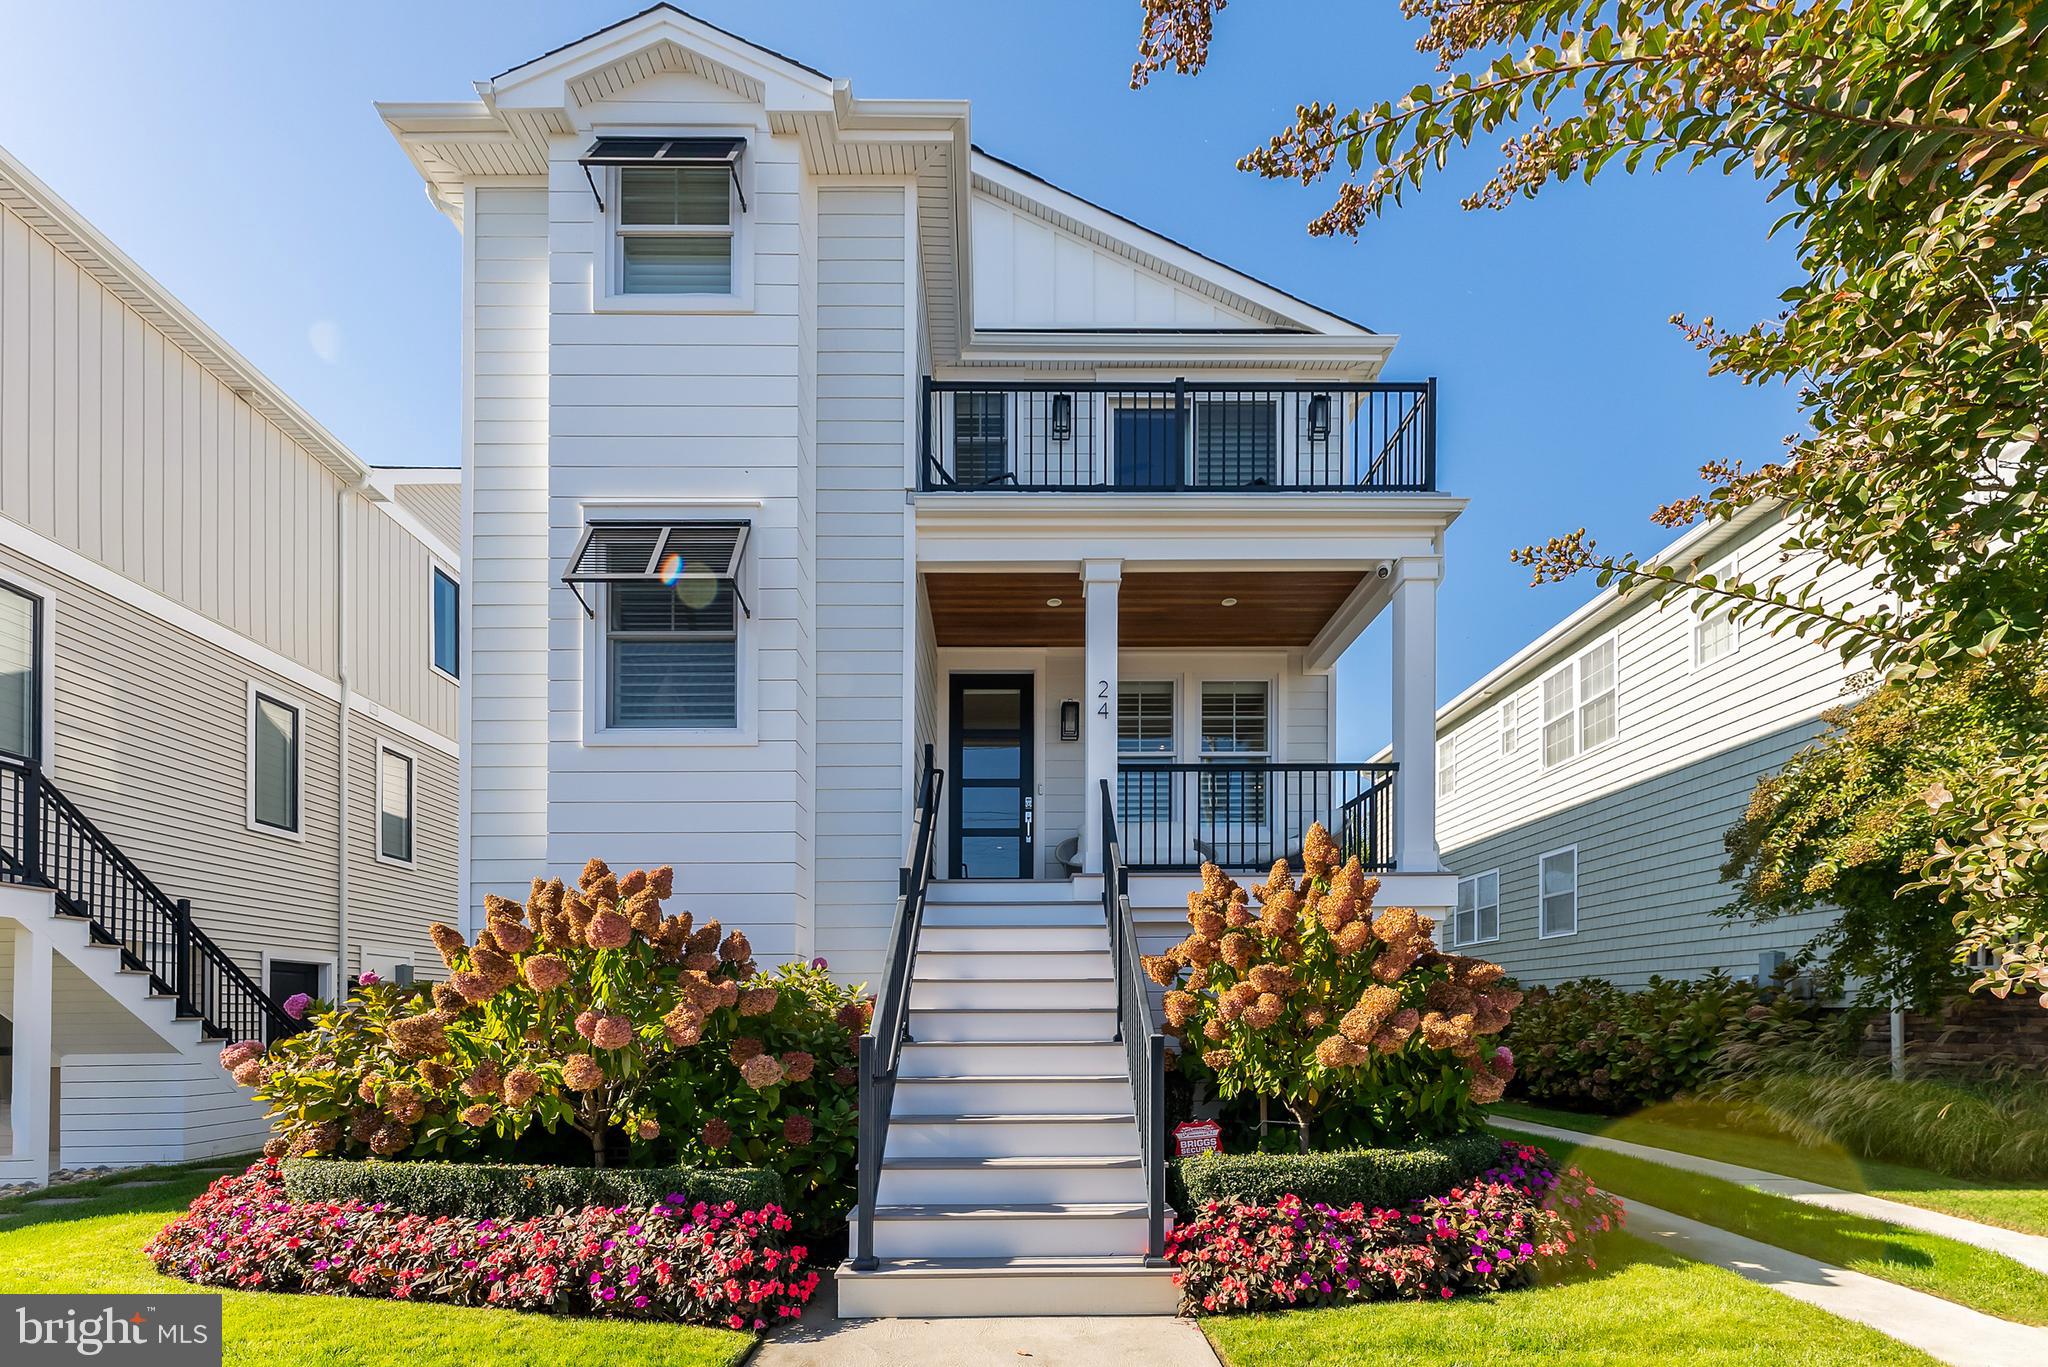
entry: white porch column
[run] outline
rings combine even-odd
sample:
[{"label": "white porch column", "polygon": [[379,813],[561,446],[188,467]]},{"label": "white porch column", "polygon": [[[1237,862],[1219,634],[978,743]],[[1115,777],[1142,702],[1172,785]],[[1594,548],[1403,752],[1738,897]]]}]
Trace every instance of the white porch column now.
[{"label": "white porch column", "polygon": [[29,1160],[30,1168],[24,1178],[47,1183],[54,1160],[50,1149],[52,1045],[52,952],[48,939],[34,934],[28,925],[17,922],[12,925],[12,1091],[10,1121],[14,1158]]},{"label": "white porch column", "polygon": [[1082,847],[1085,873],[1099,874],[1103,871],[1101,783],[1116,778],[1119,626],[1120,560],[1089,560],[1082,565],[1085,600],[1084,749],[1085,783]]},{"label": "white porch column", "polygon": [[1442,571],[1441,557],[1402,558],[1396,565],[1393,597],[1392,690],[1392,757],[1399,767],[1396,779],[1396,869],[1405,873],[1438,872],[1442,866],[1436,839],[1435,775],[1436,649],[1437,590]]}]

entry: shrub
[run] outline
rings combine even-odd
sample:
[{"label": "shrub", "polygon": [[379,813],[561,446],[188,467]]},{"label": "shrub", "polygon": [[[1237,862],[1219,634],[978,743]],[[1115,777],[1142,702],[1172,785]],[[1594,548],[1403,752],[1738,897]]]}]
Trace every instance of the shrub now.
[{"label": "shrub", "polygon": [[1262,1096],[1279,1100],[1296,1118],[1300,1148],[1377,1144],[1453,1134],[1476,1125],[1476,1105],[1498,1100],[1513,1068],[1511,1054],[1485,1049],[1485,1037],[1504,1029],[1522,995],[1503,984],[1499,966],[1435,950],[1432,921],[1402,907],[1372,914],[1379,881],[1365,877],[1355,856],[1340,866],[1341,851],[1319,823],[1303,843],[1304,875],[1297,886],[1284,859],[1249,894],[1214,865],[1204,865],[1201,890],[1189,895],[1190,936],[1163,955],[1146,957],[1146,972],[1165,988],[1166,1030],[1183,1040],[1182,1065],[1208,1073],[1219,1097]]},{"label": "shrub", "polygon": [[297,1202],[289,1199],[275,1160],[264,1160],[238,1176],[221,1177],[144,1249],[159,1271],[200,1285],[502,1307],[558,1314],[679,1321],[758,1331],[777,1319],[798,1316],[818,1285],[820,1274],[803,1266],[808,1250],[786,1241],[791,1219],[773,1204],[752,1211],[733,1204],[594,1206],[515,1220],[449,1218],[378,1209],[360,1202]]},{"label": "shrub", "polygon": [[1500,1155],[1500,1140],[1484,1131],[1476,1130],[1438,1141],[1395,1149],[1370,1149],[1298,1154],[1266,1153],[1210,1153],[1172,1161],[1169,1177],[1174,1208],[1192,1211],[1210,1202],[1232,1200],[1263,1206],[1290,1194],[1311,1205],[1393,1207],[1447,1189],[1494,1165]]},{"label": "shrub", "polygon": [[523,1165],[418,1161],[399,1162],[292,1159],[282,1163],[281,1176],[286,1194],[296,1202],[357,1202],[420,1215],[502,1220],[531,1217],[593,1205],[647,1207],[660,1203],[689,1207],[699,1202],[718,1207],[729,1201],[744,1210],[784,1204],[784,1187],[778,1174],[764,1169],[709,1170],[686,1168],[591,1169],[551,1165]]},{"label": "shrub", "polygon": [[1263,1203],[1212,1200],[1173,1231],[1168,1252],[1178,1268],[1182,1313],[1225,1313],[1392,1299],[1447,1299],[1457,1294],[1495,1291],[1530,1284],[1543,1275],[1579,1262],[1594,1266],[1591,1239],[1623,1222],[1622,1204],[1571,1167],[1560,1172],[1538,1147],[1511,1143],[1495,1145],[1496,1165],[1469,1182],[1391,1209],[1309,1202],[1291,1194]]},{"label": "shrub", "polygon": [[1646,989],[1630,993],[1602,979],[1587,978],[1529,990],[1505,1038],[1515,1053],[1515,1091],[1531,1100],[1618,1113],[1700,1087],[1730,1066],[1722,1051],[1735,1043],[1786,1048],[1796,1039],[1811,1047],[1835,1047],[1821,1028],[1820,1008],[1715,972],[1695,982],[1652,977]]}]

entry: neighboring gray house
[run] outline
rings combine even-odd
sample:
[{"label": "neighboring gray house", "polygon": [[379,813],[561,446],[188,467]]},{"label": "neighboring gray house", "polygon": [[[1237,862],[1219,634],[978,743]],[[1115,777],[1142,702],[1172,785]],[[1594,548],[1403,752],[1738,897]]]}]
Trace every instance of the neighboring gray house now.
[{"label": "neighboring gray house", "polygon": [[[1438,838],[1446,865],[1459,876],[1458,907],[1443,928],[1446,941],[1495,959],[1525,983],[1548,984],[1588,974],[1639,987],[1651,975],[1693,977],[1715,969],[1750,977],[1810,939],[1829,913],[1817,912],[1757,925],[1717,917],[1733,891],[1720,879],[1724,831],[1739,818],[1756,783],[1822,729],[1821,712],[1848,699],[1856,669],[1844,665],[1834,647],[1697,612],[1685,595],[1659,603],[1609,589],[1501,664],[1438,711],[1437,725]],[[1731,523],[1701,526],[1657,559],[1759,579],[1776,571],[1787,523],[1777,513],[1760,509]],[[1832,596],[1856,582],[1846,575],[1825,585]]]}]

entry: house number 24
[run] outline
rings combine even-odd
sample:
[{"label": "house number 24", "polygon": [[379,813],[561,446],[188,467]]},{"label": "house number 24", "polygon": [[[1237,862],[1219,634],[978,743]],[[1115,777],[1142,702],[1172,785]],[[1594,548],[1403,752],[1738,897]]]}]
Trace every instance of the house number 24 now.
[{"label": "house number 24", "polygon": [[1111,715],[1110,692],[1110,686],[1106,680],[1100,680],[1098,684],[1098,699],[1100,699],[1097,710],[1097,715],[1106,718]]}]

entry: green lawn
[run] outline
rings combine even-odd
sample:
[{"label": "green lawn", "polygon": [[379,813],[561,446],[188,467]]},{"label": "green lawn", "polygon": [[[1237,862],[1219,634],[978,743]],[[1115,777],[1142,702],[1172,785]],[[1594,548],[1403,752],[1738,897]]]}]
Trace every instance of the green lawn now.
[{"label": "green lawn", "polygon": [[1853,1157],[1839,1148],[1808,1147],[1789,1139],[1715,1124],[1716,1109],[1699,1103],[1654,1108],[1623,1118],[1593,1116],[1518,1103],[1502,1103],[1492,1108],[1498,1114],[1701,1156],[1893,1200],[2018,1231],[2048,1236],[2048,1184],[1980,1182],[1950,1177],[1920,1169]]},{"label": "green lawn", "polygon": [[[626,1362],[691,1367],[731,1367],[747,1354],[753,1339],[745,1334],[696,1327],[550,1318],[507,1311],[393,1303],[361,1299],[226,1291],[221,1295],[227,1363],[352,1367],[367,1361],[405,1362],[409,1366],[545,1362],[551,1367],[607,1367]],[[55,1196],[87,1198],[78,1205],[55,1205],[21,1197],[0,1201],[0,1293],[202,1291],[156,1273],[140,1250],[153,1233],[191,1201],[226,1163],[213,1162],[176,1169],[156,1169],[60,1188]],[[139,1176],[172,1180],[157,1187],[115,1187],[114,1182]]]},{"label": "green lawn", "polygon": [[2013,1322],[2034,1325],[2048,1324],[2048,1277],[2004,1256],[1942,1237],[1799,1202],[1625,1155],[1543,1138],[1540,1145],[1558,1161],[1575,1163],[1604,1189],[1716,1227],[1937,1296]]},{"label": "green lawn", "polygon": [[1396,1362],[1415,1367],[1542,1361],[1548,1367],[1603,1367],[1623,1363],[1748,1364],[1767,1361],[1774,1367],[1822,1367],[1932,1363],[1934,1359],[1854,1323],[1840,1319],[1715,1267],[1681,1259],[1630,1236],[1603,1239],[1599,1268],[1547,1286],[1449,1302],[1381,1304],[1261,1315],[1207,1318],[1200,1322],[1226,1367],[1329,1367]]}]

